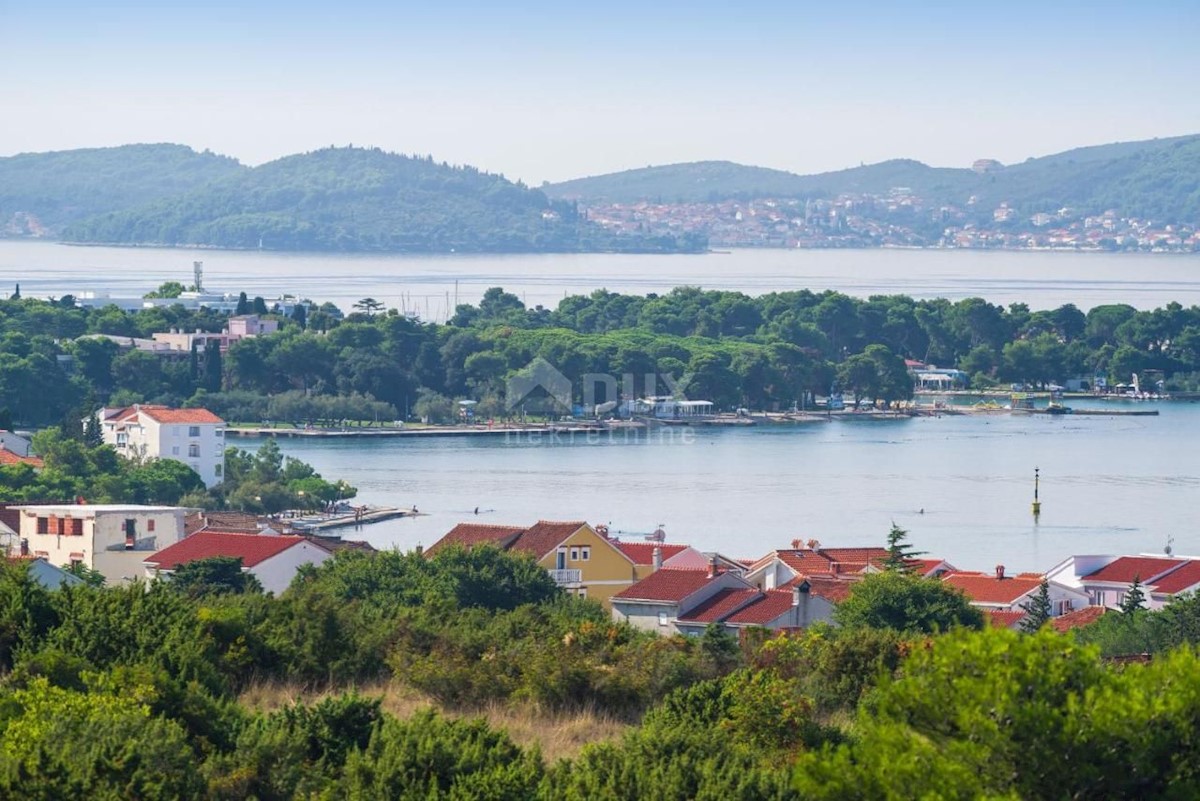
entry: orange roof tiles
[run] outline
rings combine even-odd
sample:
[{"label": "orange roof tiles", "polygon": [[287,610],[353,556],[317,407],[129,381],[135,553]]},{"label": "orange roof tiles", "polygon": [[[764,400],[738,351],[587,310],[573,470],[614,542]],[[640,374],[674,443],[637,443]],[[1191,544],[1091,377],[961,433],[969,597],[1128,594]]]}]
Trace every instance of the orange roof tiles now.
[{"label": "orange roof tiles", "polygon": [[518,536],[524,531],[523,527],[466,523],[460,523],[425,551],[426,555],[432,555],[438,551],[452,545],[460,545],[467,548],[483,544],[491,544],[502,549],[507,549]]},{"label": "orange roof tiles", "polygon": [[510,547],[513,550],[529,553],[536,559],[540,559],[585,525],[585,521],[570,521],[566,522],[546,521],[539,521],[532,526],[525,530]]},{"label": "orange roof tiles", "polygon": [[727,618],[724,622],[733,625],[766,625],[788,611],[793,606],[793,592],[786,590],[771,590],[764,593],[761,598]]},{"label": "orange roof tiles", "polygon": [[706,570],[692,570],[663,568],[613,596],[617,599],[669,602],[678,602],[705,586],[710,581],[714,580]]},{"label": "orange roof tiles", "polygon": [[171,570],[182,564],[206,558],[219,556],[240,557],[244,567],[252,567],[307,540],[303,537],[250,534],[231,534],[200,531],[154,554],[144,561],[162,570]]},{"label": "orange roof tiles", "polygon": [[993,626],[1000,628],[1012,628],[1019,624],[1026,616],[1027,612],[1020,610],[988,610],[987,615],[988,622]]},{"label": "orange roof tiles", "polygon": [[661,556],[664,561],[680,553],[690,547],[686,545],[666,544],[661,544],[650,542],[636,542],[610,541],[636,565],[649,565],[653,563],[653,550],[657,547],[661,549]]},{"label": "orange roof tiles", "polygon": [[1083,577],[1084,582],[1100,581],[1120,583],[1131,583],[1136,577],[1143,584],[1154,583],[1154,579],[1175,568],[1184,564],[1186,560],[1154,557],[1143,557],[1123,556],[1104,567]]},{"label": "orange roof tiles", "polygon": [[109,410],[104,417],[105,421],[123,422],[134,419],[139,412],[144,413],[149,417],[159,423],[176,424],[224,424],[224,420],[207,409],[200,408],[178,409],[162,405],[148,404],[140,404],[120,409]]},{"label": "orange roof tiles", "polygon": [[991,574],[966,572],[949,573],[942,578],[943,583],[960,590],[973,602],[985,604],[1012,604],[1028,593],[1037,589],[1041,583],[1041,579],[1013,577],[998,578]]},{"label": "orange roof tiles", "polygon": [[1103,606],[1089,606],[1077,609],[1060,616],[1051,619],[1051,624],[1056,630],[1063,632],[1088,625],[1098,620],[1109,611]]},{"label": "orange roof tiles", "polygon": [[23,464],[27,464],[38,469],[45,467],[42,458],[31,456],[21,456],[0,446],[0,466]]},{"label": "orange roof tiles", "polygon": [[1162,578],[1153,582],[1153,592],[1157,594],[1175,594],[1187,591],[1200,583],[1200,560],[1188,560],[1180,567],[1172,571]]},{"label": "orange roof tiles", "polygon": [[685,616],[681,616],[679,620],[684,622],[707,623],[719,622],[759,598],[761,592],[755,589],[726,589],[718,592],[711,598],[691,609]]}]

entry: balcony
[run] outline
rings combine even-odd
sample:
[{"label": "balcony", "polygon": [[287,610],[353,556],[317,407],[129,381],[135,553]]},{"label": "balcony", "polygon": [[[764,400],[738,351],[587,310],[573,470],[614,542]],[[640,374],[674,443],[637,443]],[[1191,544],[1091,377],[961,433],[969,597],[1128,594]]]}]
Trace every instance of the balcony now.
[{"label": "balcony", "polygon": [[576,584],[582,581],[580,569],[552,569],[547,571],[558,585]]}]

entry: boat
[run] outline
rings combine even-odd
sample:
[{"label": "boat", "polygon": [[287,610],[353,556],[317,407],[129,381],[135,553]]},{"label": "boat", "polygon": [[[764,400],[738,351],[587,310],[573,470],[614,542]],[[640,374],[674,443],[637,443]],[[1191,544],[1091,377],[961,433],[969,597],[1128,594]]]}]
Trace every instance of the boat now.
[{"label": "boat", "polygon": [[1060,403],[1055,402],[1051,402],[1045,411],[1046,414],[1055,415],[1064,415],[1073,413],[1073,409]]}]

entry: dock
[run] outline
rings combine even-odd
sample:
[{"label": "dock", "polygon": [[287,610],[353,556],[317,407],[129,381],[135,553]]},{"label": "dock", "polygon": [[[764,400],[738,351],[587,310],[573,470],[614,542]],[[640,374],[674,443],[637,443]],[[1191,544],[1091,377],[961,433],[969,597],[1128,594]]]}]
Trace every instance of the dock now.
[{"label": "dock", "polygon": [[226,429],[226,436],[254,437],[340,439],[345,438],[423,438],[457,436],[495,436],[545,434],[549,433],[600,432],[607,430],[606,426],[583,424],[579,425],[483,426],[435,426],[416,428],[322,428],[230,427]]},{"label": "dock", "polygon": [[419,513],[414,509],[408,510],[389,507],[368,508],[360,514],[353,511],[341,512],[331,515],[315,515],[293,519],[289,522],[293,528],[306,533],[320,534],[325,531],[379,522],[392,519],[417,516]]}]

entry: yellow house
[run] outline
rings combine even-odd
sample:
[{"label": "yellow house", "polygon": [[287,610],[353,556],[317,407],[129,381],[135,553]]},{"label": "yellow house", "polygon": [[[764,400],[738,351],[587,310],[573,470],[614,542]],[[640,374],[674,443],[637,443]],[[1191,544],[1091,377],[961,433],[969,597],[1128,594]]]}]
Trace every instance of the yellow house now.
[{"label": "yellow house", "polygon": [[612,596],[630,586],[642,577],[636,563],[616,545],[584,521],[541,521],[528,528],[463,523],[458,525],[428,549],[429,555],[453,543],[467,547],[488,542],[502,549],[530,554],[567,593],[598,600],[607,610]]}]

